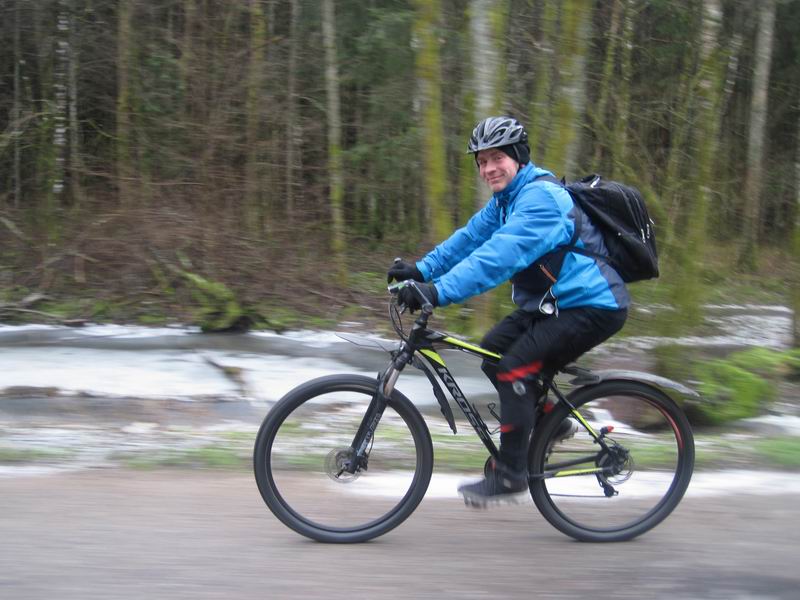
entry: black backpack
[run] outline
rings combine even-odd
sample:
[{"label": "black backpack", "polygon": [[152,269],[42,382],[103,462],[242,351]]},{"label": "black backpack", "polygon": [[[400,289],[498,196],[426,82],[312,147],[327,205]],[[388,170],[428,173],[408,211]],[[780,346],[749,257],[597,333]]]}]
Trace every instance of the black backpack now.
[{"label": "black backpack", "polygon": [[549,175],[537,178],[556,182],[569,192],[573,200],[600,231],[608,252],[606,257],[575,246],[580,234],[580,210],[576,222],[576,231],[566,250],[605,260],[613,267],[625,282],[634,282],[659,277],[659,272],[654,227],[641,194],[637,189],[617,182],[604,180],[598,175],[592,174],[578,181],[567,184]]}]

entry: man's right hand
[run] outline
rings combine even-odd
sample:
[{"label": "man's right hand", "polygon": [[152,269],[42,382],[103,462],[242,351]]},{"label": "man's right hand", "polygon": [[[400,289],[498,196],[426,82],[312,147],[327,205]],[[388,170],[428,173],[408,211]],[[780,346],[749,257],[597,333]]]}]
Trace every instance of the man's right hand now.
[{"label": "man's right hand", "polygon": [[394,263],[387,273],[387,283],[391,283],[393,279],[399,282],[411,279],[420,282],[424,282],[424,278],[419,270],[414,263],[408,263],[400,259],[395,259]]}]

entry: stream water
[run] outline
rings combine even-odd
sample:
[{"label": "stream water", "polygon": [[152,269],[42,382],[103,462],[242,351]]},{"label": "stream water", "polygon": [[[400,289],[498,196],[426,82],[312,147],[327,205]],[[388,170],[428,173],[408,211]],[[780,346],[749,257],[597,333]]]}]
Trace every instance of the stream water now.
[{"label": "stream water", "polygon": [[[280,334],[261,332],[234,335],[202,334],[196,329],[180,327],[150,328],[134,326],[92,325],[77,329],[29,324],[25,326],[0,326],[0,475],[106,465],[119,459],[156,452],[185,452],[215,444],[239,447],[243,457],[251,451],[252,437],[269,406],[289,390],[312,377],[337,373],[358,373],[372,377],[387,364],[388,354],[377,346],[393,347],[393,341],[365,333],[365,345],[353,345],[332,332],[302,331]],[[602,365],[647,370],[647,350],[664,343],[677,344],[718,352],[750,346],[786,349],[791,341],[791,310],[782,306],[740,305],[709,305],[702,335],[672,338],[646,336],[620,337],[591,352],[587,360]],[[479,369],[479,359],[454,350],[443,355],[467,397],[481,404],[494,398],[494,391]],[[407,369],[398,387],[423,410],[432,411],[436,405],[427,379],[416,370]],[[339,330],[352,336],[364,329],[358,324],[343,324]],[[645,319],[664,307],[644,307],[633,318]],[[430,428],[447,428],[440,417]]]}]

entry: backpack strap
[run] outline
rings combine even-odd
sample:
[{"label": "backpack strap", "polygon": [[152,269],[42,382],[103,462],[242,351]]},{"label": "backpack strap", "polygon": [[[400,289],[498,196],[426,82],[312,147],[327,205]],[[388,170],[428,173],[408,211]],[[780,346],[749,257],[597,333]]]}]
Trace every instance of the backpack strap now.
[{"label": "backpack strap", "polygon": [[[575,212],[575,226],[573,235],[568,244],[561,247],[567,251],[577,251],[581,254],[580,249],[575,246],[579,238],[581,232],[583,213],[583,211],[573,198],[573,203],[577,209]],[[566,190],[569,192],[563,179],[560,180],[554,176],[550,175],[542,175],[535,178],[533,181],[547,181],[555,184]]]},{"label": "backpack strap", "polygon": [[575,212],[575,227],[573,235],[568,244],[560,247],[566,252],[573,252],[593,258],[609,262],[609,257],[589,250],[585,248],[577,247],[576,245],[580,236],[582,225],[584,211],[567,187],[564,179],[560,180],[554,176],[550,175],[541,175],[532,181],[547,181],[558,185],[567,191],[570,195],[577,210]]}]

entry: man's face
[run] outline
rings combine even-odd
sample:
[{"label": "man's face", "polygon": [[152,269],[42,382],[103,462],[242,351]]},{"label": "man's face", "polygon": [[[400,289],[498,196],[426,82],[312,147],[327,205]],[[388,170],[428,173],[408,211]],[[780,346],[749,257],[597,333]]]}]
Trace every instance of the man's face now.
[{"label": "man's face", "polygon": [[477,161],[481,178],[484,180],[494,193],[500,192],[507,187],[519,170],[519,164],[513,159],[499,149],[493,148],[478,152],[477,157]]}]

